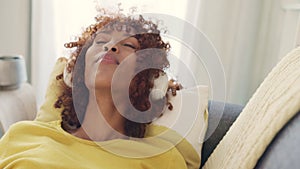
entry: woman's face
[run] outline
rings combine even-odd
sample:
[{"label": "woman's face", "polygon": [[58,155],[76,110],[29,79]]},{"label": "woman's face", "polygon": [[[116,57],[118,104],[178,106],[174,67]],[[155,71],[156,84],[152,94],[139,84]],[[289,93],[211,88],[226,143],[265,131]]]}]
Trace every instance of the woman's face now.
[{"label": "woman's face", "polygon": [[[130,55],[135,53],[135,51],[139,48],[139,44],[137,39],[133,37],[133,33],[127,33],[126,31],[106,30],[101,30],[96,33],[93,43],[87,51],[85,59],[86,64],[85,67],[85,83],[88,89],[106,88],[110,88],[113,76],[114,73],[118,66],[124,59]],[[131,62],[126,71],[130,72],[134,72],[135,63]]]}]

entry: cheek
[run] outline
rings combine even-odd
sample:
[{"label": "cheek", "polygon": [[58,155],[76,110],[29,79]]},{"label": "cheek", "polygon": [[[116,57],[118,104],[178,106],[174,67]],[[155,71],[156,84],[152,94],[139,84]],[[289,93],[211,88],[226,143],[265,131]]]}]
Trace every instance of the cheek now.
[{"label": "cheek", "polygon": [[85,63],[86,67],[85,65],[86,69],[92,65],[92,55],[93,51],[92,48],[89,48],[86,53],[85,58]]},{"label": "cheek", "polygon": [[95,77],[96,77],[97,67],[93,66],[87,66],[86,64],[85,71],[85,83],[87,87],[87,88],[91,89],[90,88],[94,87]]},{"label": "cheek", "polygon": [[86,63],[92,63],[96,61],[96,59],[105,54],[106,52],[102,50],[102,46],[94,44],[91,45],[93,46],[90,46],[86,53]]},{"label": "cheek", "polygon": [[89,53],[87,52],[85,60],[85,69],[84,73],[85,83],[87,87],[88,88],[90,89],[94,87],[95,78],[97,74],[98,65],[99,64],[95,62],[90,55],[88,55]]},{"label": "cheek", "polygon": [[136,61],[137,59],[137,55],[135,53],[131,51],[132,52],[129,52],[125,53],[121,59],[121,66],[118,66],[122,69],[123,69],[124,72],[133,73],[134,69],[137,65]]},{"label": "cheek", "polygon": [[135,71],[136,69],[136,59],[133,54],[132,56],[124,57],[124,58],[118,66],[115,71],[113,77],[113,84],[116,88],[117,91],[117,89],[128,90],[129,84],[136,73]]}]

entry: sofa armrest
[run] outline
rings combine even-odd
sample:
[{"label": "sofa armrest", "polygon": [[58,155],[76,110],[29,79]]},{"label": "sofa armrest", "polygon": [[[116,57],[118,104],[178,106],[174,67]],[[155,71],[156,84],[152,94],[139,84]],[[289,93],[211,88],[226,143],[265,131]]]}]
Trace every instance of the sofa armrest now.
[{"label": "sofa armrest", "polygon": [[203,166],[206,161],[228,130],[232,124],[236,119],[244,107],[240,105],[221,102],[215,101],[209,101],[208,108],[209,114],[208,127],[205,139],[205,141],[203,144],[201,158],[201,166]]},{"label": "sofa armrest", "polygon": [[298,147],[300,142],[300,137],[299,133],[300,129],[300,110],[278,133],[269,145],[264,153],[259,160],[255,168],[257,169],[280,168],[286,168],[290,169],[299,168],[300,164],[299,156],[300,152],[300,148]]},{"label": "sofa armrest", "polygon": [[10,126],[16,122],[24,120],[33,120],[36,115],[37,109],[34,90],[30,83],[25,82],[25,83],[20,84],[20,87],[15,89],[7,90],[0,90],[0,127],[1,133],[0,131],[0,136],[8,130]]},{"label": "sofa armrest", "polygon": [[[259,160],[255,168],[257,169],[272,168],[296,168],[300,166],[300,160],[297,159],[300,153],[300,149],[298,145],[300,141],[300,135],[298,134],[300,130],[300,110],[278,133]],[[240,105],[211,101],[209,103],[209,123],[205,141],[202,148],[201,163],[201,168],[205,163],[211,154],[234,122],[244,107]]]}]

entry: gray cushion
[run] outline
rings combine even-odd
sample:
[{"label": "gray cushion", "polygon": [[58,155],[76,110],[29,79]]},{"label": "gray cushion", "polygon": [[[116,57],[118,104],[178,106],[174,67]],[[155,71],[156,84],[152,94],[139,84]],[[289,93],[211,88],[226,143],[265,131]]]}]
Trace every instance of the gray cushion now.
[{"label": "gray cushion", "polygon": [[[3,132],[1,126],[0,127],[0,139],[3,135]],[[0,125],[1,125],[1,124],[0,123]]]},{"label": "gray cushion", "polygon": [[299,133],[300,129],[300,112],[298,112],[296,116],[289,121],[285,126],[276,136],[270,144],[260,159],[257,164],[256,169],[272,169],[276,168],[285,169],[295,169],[300,167],[300,160],[299,156],[300,154],[300,148],[298,147],[300,142],[300,137]]},{"label": "gray cushion", "polygon": [[209,101],[208,107],[209,113],[208,127],[204,143],[202,148],[201,163],[201,167],[205,163],[210,155],[223,137],[225,135],[229,128],[236,119],[242,110],[244,106],[239,105],[221,102],[215,101]]}]

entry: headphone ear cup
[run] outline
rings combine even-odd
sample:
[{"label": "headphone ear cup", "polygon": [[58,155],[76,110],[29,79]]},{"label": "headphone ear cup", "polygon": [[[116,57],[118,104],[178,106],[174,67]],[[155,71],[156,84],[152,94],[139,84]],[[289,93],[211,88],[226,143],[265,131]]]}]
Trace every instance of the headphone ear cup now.
[{"label": "headphone ear cup", "polygon": [[157,100],[161,99],[166,95],[168,88],[168,83],[169,83],[167,74],[165,73],[160,73],[158,78],[154,79],[154,84],[152,89],[150,93],[150,98],[153,100]]},{"label": "headphone ear cup", "polygon": [[72,88],[72,72],[68,72],[67,69],[67,64],[64,69],[63,76],[64,83],[69,87]]}]

